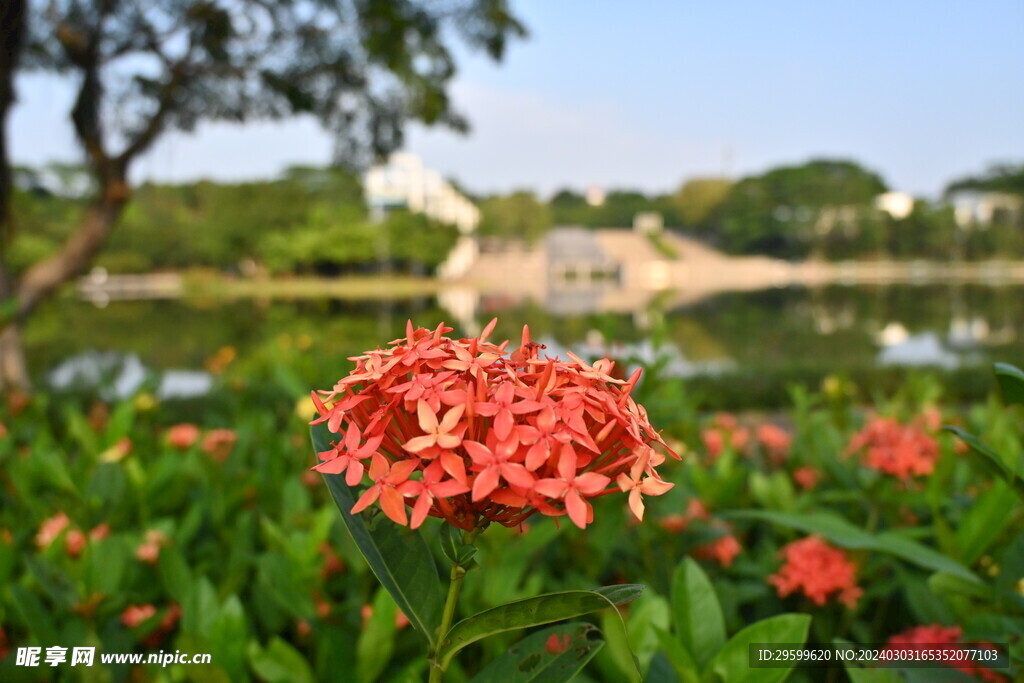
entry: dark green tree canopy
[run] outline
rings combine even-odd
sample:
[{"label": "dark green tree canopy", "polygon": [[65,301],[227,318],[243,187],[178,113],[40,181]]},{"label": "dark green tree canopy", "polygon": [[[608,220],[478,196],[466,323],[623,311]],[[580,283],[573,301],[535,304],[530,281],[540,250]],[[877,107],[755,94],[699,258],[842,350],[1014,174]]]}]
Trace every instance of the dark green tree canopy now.
[{"label": "dark green tree canopy", "polygon": [[453,109],[445,88],[457,70],[448,43],[456,35],[495,58],[501,58],[509,38],[524,35],[524,28],[510,12],[504,0],[458,0],[451,2],[420,2],[406,0],[41,0],[30,3],[28,66],[79,75],[82,81],[73,119],[90,156],[110,144],[128,161],[166,129],[190,129],[203,119],[238,121],[311,114],[337,135],[339,158],[349,162],[366,161],[366,153],[384,154],[401,145],[403,122],[410,119],[462,129],[467,122]]},{"label": "dark green tree canopy", "polygon": [[758,252],[787,257],[806,255],[815,237],[816,222],[824,209],[853,211],[871,206],[876,195],[886,192],[887,188],[880,176],[851,161],[820,159],[801,165],[773,169],[762,175],[744,178],[733,186],[721,207],[721,239],[725,248],[737,252]]},{"label": "dark green tree canopy", "polygon": [[977,176],[969,176],[955,181],[948,185],[945,191],[946,196],[960,190],[975,190],[1010,193],[1024,196],[1024,163],[1018,165],[1010,164],[1002,164],[993,166],[986,172]]}]

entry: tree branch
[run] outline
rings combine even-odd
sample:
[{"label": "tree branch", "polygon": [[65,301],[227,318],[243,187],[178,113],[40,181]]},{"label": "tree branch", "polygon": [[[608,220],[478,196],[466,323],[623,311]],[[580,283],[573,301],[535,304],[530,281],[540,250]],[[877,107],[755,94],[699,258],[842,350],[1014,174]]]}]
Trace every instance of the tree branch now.
[{"label": "tree branch", "polygon": [[162,88],[157,104],[157,108],[137,134],[130,141],[115,160],[122,168],[126,168],[135,157],[149,148],[158,136],[163,132],[167,117],[172,113],[177,104],[176,99],[181,86],[186,78],[189,54],[171,67],[168,79]]},{"label": "tree branch", "polygon": [[89,206],[78,227],[56,254],[32,266],[22,276],[16,293],[17,305],[14,316],[16,322],[24,321],[41,301],[69,279],[84,272],[101,248],[119,219],[130,193],[124,178],[105,183],[102,195]]}]

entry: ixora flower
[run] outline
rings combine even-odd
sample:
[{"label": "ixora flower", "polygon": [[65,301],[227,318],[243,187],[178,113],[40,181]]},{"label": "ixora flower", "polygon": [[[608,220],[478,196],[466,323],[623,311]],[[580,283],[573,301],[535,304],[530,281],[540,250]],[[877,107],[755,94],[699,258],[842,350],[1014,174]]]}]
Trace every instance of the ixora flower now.
[{"label": "ixora flower", "polygon": [[835,597],[849,607],[853,608],[863,591],[856,584],[856,566],[848,560],[845,552],[831,546],[818,537],[813,536],[787,544],[780,552],[786,562],[779,572],[769,577],[767,581],[776,587],[781,598],[800,590],[817,605],[824,605],[830,597]]},{"label": "ixora flower", "polygon": [[[937,646],[964,646],[964,649],[994,649],[991,644],[985,643],[966,644],[962,639],[962,629],[958,626],[948,627],[936,624],[915,627],[890,637],[887,643],[889,649],[897,652],[912,649],[917,645],[921,649],[933,649]],[[985,667],[965,656],[965,657],[947,660],[943,663],[985,681],[996,683],[1008,680],[1007,678]]]},{"label": "ixora flower", "polygon": [[863,451],[863,462],[865,466],[907,480],[914,476],[930,475],[933,471],[940,455],[938,443],[918,424],[902,424],[891,418],[875,417],[857,434],[851,440],[846,451],[847,455]]},{"label": "ixora flower", "polygon": [[661,495],[673,486],[660,478],[655,469],[666,457],[657,448],[679,459],[649,423],[645,410],[629,396],[640,376],[639,369],[627,381],[612,377],[613,362],[603,359],[591,365],[570,353],[568,361],[540,356],[542,346],[531,341],[528,327],[524,327],[521,346],[513,352],[486,340],[497,321],[493,319],[479,337],[455,340],[443,335],[452,329],[441,324],[433,331],[407,324],[406,337],[352,359],[357,367],[330,390],[311,393],[319,415],[311,424],[323,423],[338,437],[313,469],[323,473],[344,474],[347,485],[357,486],[367,478],[371,481],[351,511],[355,514],[376,503],[391,520],[417,529],[428,516],[442,518],[467,532],[493,522],[515,527],[534,514],[565,516],[582,529],[594,519],[590,499],[619,491],[628,493],[629,507],[639,520],[644,512],[643,495]]}]

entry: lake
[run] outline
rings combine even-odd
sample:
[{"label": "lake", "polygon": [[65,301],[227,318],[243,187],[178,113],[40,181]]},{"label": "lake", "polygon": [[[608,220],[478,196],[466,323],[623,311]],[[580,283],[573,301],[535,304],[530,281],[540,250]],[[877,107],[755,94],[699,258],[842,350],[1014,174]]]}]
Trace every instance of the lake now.
[{"label": "lake", "polygon": [[102,307],[68,297],[43,306],[25,333],[30,367],[37,382],[65,387],[107,381],[120,393],[130,393],[142,378],[170,372],[159,388],[169,396],[200,394],[210,387],[212,375],[275,363],[294,391],[328,387],[352,366],[345,358],[402,335],[406,319],[431,328],[444,319],[460,334],[475,334],[492,316],[500,317],[494,338],[518,340],[523,323],[529,323],[535,340],[547,344],[552,355],[568,349],[594,356],[608,354],[632,363],[656,364],[659,375],[684,378],[706,394],[730,385],[734,401],[779,403],[791,381],[813,385],[830,375],[849,376],[861,382],[897,386],[907,374],[926,367],[942,372],[952,395],[984,393],[990,384],[988,367],[994,362],[1024,363],[1024,287],[973,284],[794,287],[742,293],[726,293],[682,305],[673,305],[671,295],[656,296],[630,312],[568,312],[561,306],[519,302],[499,295],[483,296],[460,290],[398,301],[345,301],[325,299],[221,300],[196,298],[150,301],[114,301]]}]

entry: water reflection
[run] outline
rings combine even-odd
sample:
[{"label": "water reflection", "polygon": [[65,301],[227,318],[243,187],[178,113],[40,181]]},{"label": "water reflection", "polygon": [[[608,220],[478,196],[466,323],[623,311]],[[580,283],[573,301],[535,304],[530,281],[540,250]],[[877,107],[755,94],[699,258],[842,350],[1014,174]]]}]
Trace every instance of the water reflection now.
[{"label": "water reflection", "polygon": [[780,378],[879,368],[970,368],[998,361],[1022,364],[1024,341],[1016,332],[1024,321],[1020,286],[953,285],[790,288],[728,293],[695,301],[670,292],[592,312],[569,312],[566,307],[463,289],[444,290],[439,296],[392,302],[316,300],[209,300],[113,301],[104,309],[66,299],[41,310],[25,334],[33,374],[61,387],[108,377],[119,394],[129,393],[152,371],[163,373],[158,386],[166,394],[198,393],[209,386],[209,359],[220,349],[231,348],[234,366],[254,367],[271,359],[287,366],[296,386],[329,386],[350,364],[345,358],[403,334],[406,318],[426,327],[449,321],[459,335],[475,334],[493,316],[500,317],[493,338],[518,340],[524,322],[553,355],[571,349],[584,355],[611,355],[630,363],[658,364],[667,375],[689,377],[741,373],[770,375]]},{"label": "water reflection", "polygon": [[213,377],[205,371],[169,369],[157,372],[146,368],[137,354],[112,351],[103,352],[90,350],[68,359],[53,368],[46,376],[46,383],[49,388],[62,391],[94,392],[106,400],[121,399],[132,396],[147,383],[155,386],[155,395],[161,399],[191,398],[208,394],[213,386]]}]

